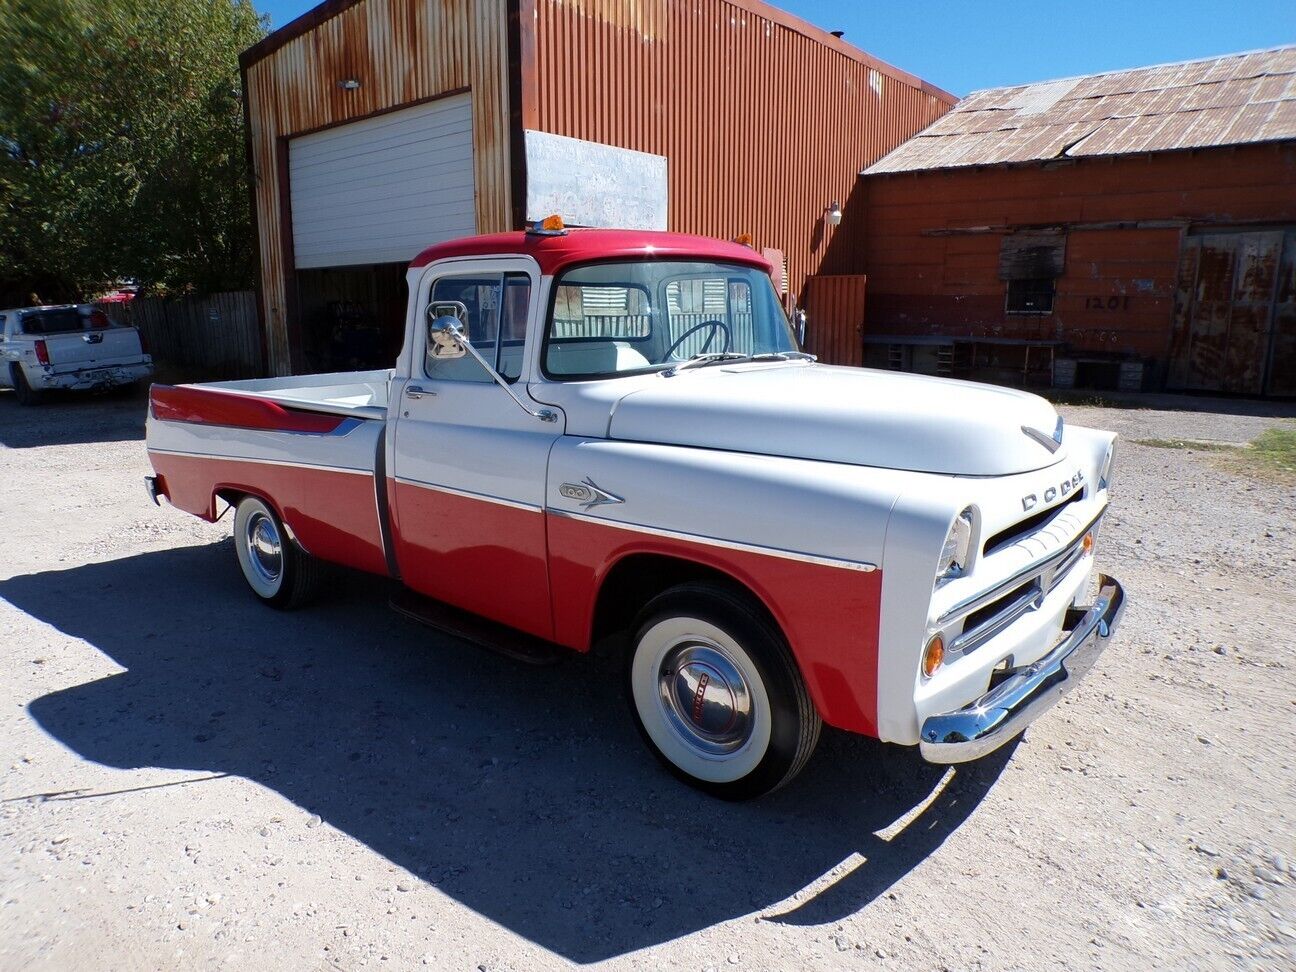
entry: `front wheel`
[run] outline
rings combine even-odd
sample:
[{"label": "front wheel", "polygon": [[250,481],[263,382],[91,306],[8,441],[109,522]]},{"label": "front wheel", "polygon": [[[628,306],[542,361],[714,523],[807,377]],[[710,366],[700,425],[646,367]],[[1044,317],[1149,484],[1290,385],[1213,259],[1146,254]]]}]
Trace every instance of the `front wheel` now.
[{"label": "front wheel", "polygon": [[246,496],[237,503],[234,522],[234,540],[239,565],[250,588],[264,603],[277,608],[294,608],[306,604],[318,591],[324,564],[303,551],[290,540],[277,514],[264,502],[256,497]]},{"label": "front wheel", "polygon": [[759,796],[790,782],[807,763],[818,741],[821,722],[783,636],[759,608],[744,597],[719,585],[697,583],[677,586],[652,599],[636,621],[628,678],[632,714],[645,741],[668,769],[689,784],[720,798],[736,800]]}]

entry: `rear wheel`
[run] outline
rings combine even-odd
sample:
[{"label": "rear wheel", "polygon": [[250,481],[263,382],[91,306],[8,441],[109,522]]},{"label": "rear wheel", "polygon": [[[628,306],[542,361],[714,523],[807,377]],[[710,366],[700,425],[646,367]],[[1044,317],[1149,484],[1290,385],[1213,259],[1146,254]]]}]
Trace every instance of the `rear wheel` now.
[{"label": "rear wheel", "polygon": [[674,587],[650,601],[636,623],[628,676],[632,714],[647,744],[672,773],[699,789],[725,799],[745,799],[765,794],[791,781],[805,765],[817,744],[821,723],[781,631],[748,599],[719,585],[697,583]]},{"label": "rear wheel", "polygon": [[237,503],[234,522],[234,539],[238,561],[244,577],[252,591],[265,603],[277,608],[295,608],[308,603],[318,591],[324,567],[321,562],[307,554],[288,538],[279,516],[265,503],[256,497],[246,496]]},{"label": "rear wheel", "polygon": [[37,404],[40,400],[40,393],[30,387],[22,367],[16,364],[11,364],[11,376],[16,398],[19,404],[27,406]]}]

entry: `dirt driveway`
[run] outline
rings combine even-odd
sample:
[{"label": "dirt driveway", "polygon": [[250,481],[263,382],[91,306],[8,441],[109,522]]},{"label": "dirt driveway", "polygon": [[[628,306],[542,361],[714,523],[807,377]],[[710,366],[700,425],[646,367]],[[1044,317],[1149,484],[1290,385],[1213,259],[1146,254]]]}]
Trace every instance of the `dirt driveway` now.
[{"label": "dirt driveway", "polygon": [[[1296,495],[1291,488],[1220,470],[1207,455],[1122,444],[1116,505],[1099,542],[1103,567],[1126,583],[1132,602],[1120,637],[1084,686],[1009,751],[957,771],[926,766],[911,753],[832,733],[798,783],[760,802],[726,806],[675,784],[636,740],[610,663],[585,658],[539,672],[433,634],[391,613],[382,581],[346,576],[328,604],[292,615],[254,604],[237,572],[227,530],[149,503],[143,491],[142,399],[67,400],[22,410],[5,393],[0,406],[0,969],[331,968],[541,969],[588,963],[635,969],[1289,969],[1296,966]],[[1109,423],[1127,437],[1247,440],[1276,420],[1252,415],[1064,408],[1069,422]]]}]

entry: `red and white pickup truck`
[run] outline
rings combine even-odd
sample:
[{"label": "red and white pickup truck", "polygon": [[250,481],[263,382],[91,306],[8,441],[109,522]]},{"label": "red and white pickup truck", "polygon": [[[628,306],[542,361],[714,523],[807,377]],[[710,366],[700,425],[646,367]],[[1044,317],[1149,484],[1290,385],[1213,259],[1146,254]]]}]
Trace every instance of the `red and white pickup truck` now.
[{"label": "red and white pickup truck", "polygon": [[1011,739],[1078,681],[1111,637],[1125,601],[1120,584],[1100,575],[1093,593],[1094,541],[1108,501],[1115,435],[1064,425],[1050,404],[1032,394],[985,385],[819,364],[801,352],[760,254],[741,245],[676,234],[597,230],[550,230],[469,238],[432,246],[412,262],[405,346],[393,370],[153,387],[147,435],[151,494],[210,521],[232,506],[238,563],[256,596],[276,607],[302,603],[325,561],[400,579],[404,611],[524,655],[541,646],[579,651],[621,635],[631,712],[649,746],[676,775],[719,796],[741,798],[769,791],[796,776],[816,746],[822,723],[910,746],[940,764],[974,759]]}]

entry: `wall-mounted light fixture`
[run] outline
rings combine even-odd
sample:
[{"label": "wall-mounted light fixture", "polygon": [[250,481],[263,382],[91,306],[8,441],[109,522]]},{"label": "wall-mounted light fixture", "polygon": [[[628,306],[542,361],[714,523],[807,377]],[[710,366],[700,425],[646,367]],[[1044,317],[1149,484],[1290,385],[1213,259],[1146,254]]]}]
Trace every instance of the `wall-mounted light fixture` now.
[{"label": "wall-mounted light fixture", "polygon": [[361,83],[358,79],[352,78],[348,78],[337,81],[337,86],[343,90],[350,91],[356,90],[361,87]]},{"label": "wall-mounted light fixture", "polygon": [[834,227],[840,225],[843,216],[841,207],[838,201],[834,200],[831,204],[825,211],[824,216],[826,223]]}]

